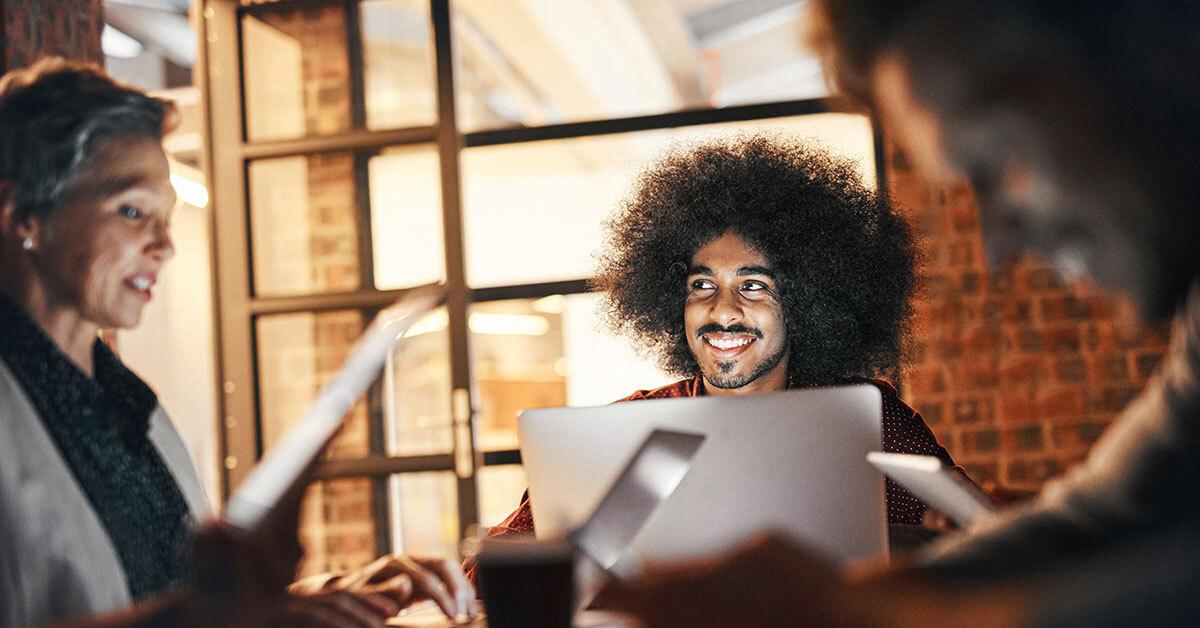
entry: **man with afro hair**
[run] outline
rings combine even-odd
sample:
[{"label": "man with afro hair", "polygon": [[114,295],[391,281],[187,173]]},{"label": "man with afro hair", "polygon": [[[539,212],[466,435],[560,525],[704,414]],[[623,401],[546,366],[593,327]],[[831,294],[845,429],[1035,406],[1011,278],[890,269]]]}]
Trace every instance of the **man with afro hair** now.
[{"label": "man with afro hair", "polygon": [[[609,239],[592,286],[605,294],[602,311],[609,328],[630,338],[638,348],[657,359],[661,368],[684,379],[666,387],[636,392],[620,401],[681,397],[770,393],[790,388],[871,383],[882,391],[883,450],[936,456],[949,466],[955,464],[917,413],[899,399],[895,387],[878,378],[895,372],[906,332],[915,280],[913,242],[908,224],[896,210],[863,185],[854,165],[810,146],[756,135],[673,152],[642,174],[632,195],[608,222]],[[921,524],[927,507],[890,480],[886,483],[887,520],[893,524]],[[488,533],[489,537],[533,531],[532,511],[527,493],[518,509]],[[473,577],[473,561],[467,560],[468,575]]]}]

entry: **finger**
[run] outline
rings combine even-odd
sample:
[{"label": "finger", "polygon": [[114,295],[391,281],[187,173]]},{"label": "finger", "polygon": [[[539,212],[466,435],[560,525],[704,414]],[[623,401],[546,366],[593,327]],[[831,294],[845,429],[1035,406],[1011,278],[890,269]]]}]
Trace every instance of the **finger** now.
[{"label": "finger", "polygon": [[438,575],[449,588],[456,601],[459,613],[472,616],[476,614],[475,607],[476,596],[474,588],[465,576],[458,564],[447,559],[417,559],[433,572]]},{"label": "finger", "polygon": [[412,579],[414,591],[417,595],[433,599],[446,615],[452,619],[459,615],[454,597],[438,575],[414,560],[401,559],[405,564],[408,570],[408,574]]},{"label": "finger", "polygon": [[403,606],[407,606],[412,600],[414,589],[412,578],[407,573],[399,573],[390,580],[371,586],[368,590],[387,596]]},{"label": "finger", "polygon": [[372,562],[368,567],[364,569],[364,580],[366,585],[382,583],[391,579],[398,575],[406,573],[408,570],[401,557],[390,555],[385,555]]},{"label": "finger", "polygon": [[344,591],[343,594],[353,599],[353,601],[380,617],[384,619],[396,616],[405,605],[389,596],[376,591]]}]

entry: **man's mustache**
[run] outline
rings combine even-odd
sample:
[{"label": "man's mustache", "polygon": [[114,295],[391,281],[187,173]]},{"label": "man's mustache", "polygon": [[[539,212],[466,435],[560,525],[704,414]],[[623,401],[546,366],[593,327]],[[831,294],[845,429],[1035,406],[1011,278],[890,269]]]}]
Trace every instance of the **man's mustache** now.
[{"label": "man's mustache", "polygon": [[710,323],[700,327],[695,333],[698,338],[708,333],[719,333],[750,334],[760,339],[763,338],[763,334],[759,329],[750,327],[740,323],[728,326],[723,326],[716,323]]}]

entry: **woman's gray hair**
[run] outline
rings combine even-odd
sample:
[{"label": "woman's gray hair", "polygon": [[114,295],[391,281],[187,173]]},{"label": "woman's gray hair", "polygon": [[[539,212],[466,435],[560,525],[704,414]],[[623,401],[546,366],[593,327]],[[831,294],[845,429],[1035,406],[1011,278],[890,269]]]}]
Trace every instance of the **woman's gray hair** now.
[{"label": "woman's gray hair", "polygon": [[171,103],[118,83],[93,66],[52,58],[42,60],[27,68],[9,72],[0,79],[0,181],[11,184],[10,199],[15,203],[15,218],[22,221],[34,216],[47,219],[71,191],[86,163],[107,141],[130,136],[144,136],[160,141],[175,123],[175,109]]}]

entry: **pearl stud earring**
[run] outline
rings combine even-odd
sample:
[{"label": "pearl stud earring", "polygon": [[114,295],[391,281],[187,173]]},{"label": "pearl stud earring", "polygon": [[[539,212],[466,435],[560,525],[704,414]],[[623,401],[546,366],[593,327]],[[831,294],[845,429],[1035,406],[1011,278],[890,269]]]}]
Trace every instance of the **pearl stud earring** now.
[{"label": "pearl stud earring", "polygon": [[32,238],[27,236],[22,242],[22,246],[23,250],[28,251],[32,250],[34,244]]}]

